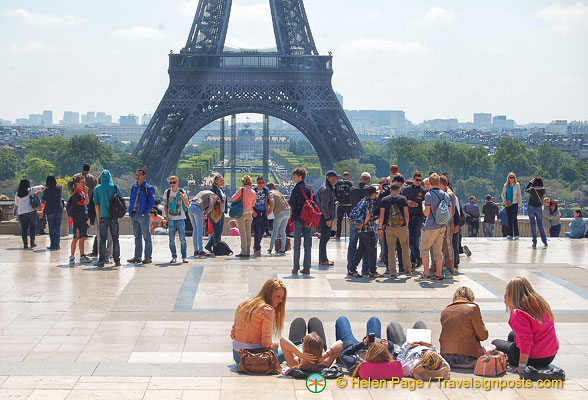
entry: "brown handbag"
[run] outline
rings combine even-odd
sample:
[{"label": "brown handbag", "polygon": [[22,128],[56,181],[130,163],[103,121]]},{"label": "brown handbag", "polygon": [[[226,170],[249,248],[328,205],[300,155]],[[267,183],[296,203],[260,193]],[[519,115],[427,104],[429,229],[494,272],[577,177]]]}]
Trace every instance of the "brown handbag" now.
[{"label": "brown handbag", "polygon": [[502,352],[497,350],[493,350],[490,354],[486,354],[478,358],[475,368],[474,373],[475,375],[482,376],[493,377],[501,375],[505,373],[507,368],[507,359],[506,355]]},{"label": "brown handbag", "polygon": [[243,372],[251,374],[265,374],[269,375],[281,373],[281,366],[274,351],[270,348],[262,348],[260,349],[242,349],[239,351],[240,357],[240,362],[238,368],[238,372]]}]

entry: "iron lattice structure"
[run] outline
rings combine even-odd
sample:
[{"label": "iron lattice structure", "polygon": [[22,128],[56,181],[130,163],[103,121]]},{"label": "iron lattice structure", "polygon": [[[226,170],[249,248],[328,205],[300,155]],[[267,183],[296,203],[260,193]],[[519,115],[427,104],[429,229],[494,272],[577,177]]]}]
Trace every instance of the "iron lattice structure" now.
[{"label": "iron lattice structure", "polygon": [[200,0],[186,45],[178,54],[169,53],[169,68],[170,84],[153,117],[138,144],[135,154],[143,160],[153,183],[164,185],[166,177],[174,171],[181,153],[192,136],[209,123],[227,116],[242,113],[254,113],[265,114],[284,120],[302,132],[314,147],[324,170],[330,169],[336,161],[359,157],[363,151],[361,145],[332,88],[332,56],[318,56],[302,0],[269,0],[277,47],[277,52],[263,52],[251,51],[229,52],[224,48],[232,0]]}]

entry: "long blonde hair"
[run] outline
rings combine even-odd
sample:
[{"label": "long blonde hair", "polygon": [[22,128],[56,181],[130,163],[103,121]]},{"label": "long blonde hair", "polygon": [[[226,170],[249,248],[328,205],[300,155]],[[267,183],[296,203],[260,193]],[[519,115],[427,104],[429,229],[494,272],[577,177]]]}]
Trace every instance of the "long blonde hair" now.
[{"label": "long blonde hair", "polygon": [[554,315],[549,305],[543,297],[536,293],[529,281],[523,277],[519,276],[514,278],[507,284],[505,294],[505,303],[509,311],[517,309],[521,310],[531,315],[540,323],[542,322],[542,318],[544,313],[554,320]]},{"label": "long blonde hair", "polygon": [[[367,353],[364,359],[366,363],[367,362],[390,362],[394,360],[388,349],[383,343],[379,342],[375,342],[370,345]],[[352,376],[355,377],[359,374],[359,367],[364,363],[362,362],[356,367]]]},{"label": "long blonde hair", "polygon": [[504,185],[505,188],[509,186],[510,185],[509,178],[510,176],[514,176],[514,180],[513,187],[518,181],[516,175],[514,172],[509,172],[507,175],[506,181]]},{"label": "long blonde hair", "polygon": [[[275,315],[273,325],[273,331],[276,336],[280,335],[282,331],[284,323],[286,302],[287,294],[287,290],[283,282],[279,279],[271,278],[266,281],[263,286],[255,297],[249,300],[242,302],[237,308],[235,316],[236,315],[243,310],[247,315],[247,320],[250,320],[254,312],[267,305],[272,306],[275,311]],[[282,300],[278,306],[274,308],[272,304],[272,298],[275,292],[280,288],[284,290],[284,295]]]},{"label": "long blonde hair", "polygon": [[427,350],[422,353],[421,357],[416,366],[417,367],[422,367],[428,370],[439,370],[443,364],[443,359],[435,351],[431,350]]},{"label": "long blonde hair", "polygon": [[[303,352],[312,354],[320,358],[323,353],[323,343],[321,337],[317,333],[313,332],[306,335],[303,340],[302,347]],[[307,369],[311,369],[313,370],[318,368],[318,363],[314,363],[308,362],[301,360],[298,367],[303,367]]]},{"label": "long blonde hair", "polygon": [[212,220],[216,223],[221,219],[223,211],[222,208],[222,204],[218,196],[215,196],[215,202],[213,207],[210,213]]}]

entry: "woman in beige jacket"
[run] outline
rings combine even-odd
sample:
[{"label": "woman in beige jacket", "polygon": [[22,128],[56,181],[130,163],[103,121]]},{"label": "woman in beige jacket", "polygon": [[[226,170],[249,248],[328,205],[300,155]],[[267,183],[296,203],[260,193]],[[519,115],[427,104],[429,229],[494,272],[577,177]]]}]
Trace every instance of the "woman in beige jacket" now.
[{"label": "woman in beige jacket", "polygon": [[275,217],[272,233],[270,244],[268,251],[270,255],[273,249],[277,236],[280,232],[281,240],[281,246],[279,253],[285,254],[286,250],[286,229],[290,213],[290,207],[287,201],[284,197],[275,187],[274,183],[268,183],[267,186],[270,191],[268,200],[269,206],[267,212],[268,216],[272,211]]}]

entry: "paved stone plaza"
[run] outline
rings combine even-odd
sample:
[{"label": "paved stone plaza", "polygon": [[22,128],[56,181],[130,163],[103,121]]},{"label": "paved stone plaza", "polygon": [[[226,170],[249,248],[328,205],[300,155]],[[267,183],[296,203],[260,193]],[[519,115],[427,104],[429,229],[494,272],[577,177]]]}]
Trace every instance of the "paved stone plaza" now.
[{"label": "paved stone plaza", "polygon": [[[346,241],[329,241],[328,254],[335,262],[335,267],[313,267],[310,276],[291,276],[291,256],[267,256],[243,260],[232,257],[190,258],[190,264],[169,265],[168,236],[154,236],[154,263],[147,266],[128,265],[124,261],[133,255],[133,237],[121,237],[123,267],[98,269],[90,265],[68,265],[69,240],[63,240],[59,253],[46,250],[48,236],[39,237],[37,250],[22,250],[19,237],[0,235],[0,399],[277,399],[335,398],[340,399],[385,399],[402,394],[401,398],[420,399],[588,399],[588,258],[588,240],[553,239],[547,250],[532,250],[529,237],[515,242],[497,238],[464,238],[474,255],[462,259],[460,274],[453,279],[436,282],[400,279],[345,279]],[[324,322],[328,341],[335,341],[334,322],[338,316],[347,315],[358,338],[365,334],[365,324],[370,315],[379,317],[384,327],[392,320],[399,321],[405,329],[418,319],[425,321],[433,331],[433,343],[438,345],[440,312],[449,303],[456,288],[464,284],[472,288],[490,334],[489,340],[506,337],[509,331],[503,299],[504,289],[508,280],[517,275],[526,276],[555,311],[560,350],[553,364],[565,368],[568,378],[563,389],[527,389],[491,390],[439,388],[435,385],[411,392],[406,389],[338,389],[332,380],[320,395],[307,392],[304,382],[282,377],[239,376],[232,360],[230,332],[236,305],[257,293],[265,279],[273,276],[283,279],[288,289],[285,335],[293,318],[318,316]],[[318,265],[318,240],[313,241],[313,265]],[[463,379],[474,376],[461,371],[452,371],[452,378]],[[225,238],[234,250],[239,250],[239,238]],[[517,379],[517,375],[507,374],[503,379]],[[270,239],[264,239],[263,249],[267,248]]]}]

